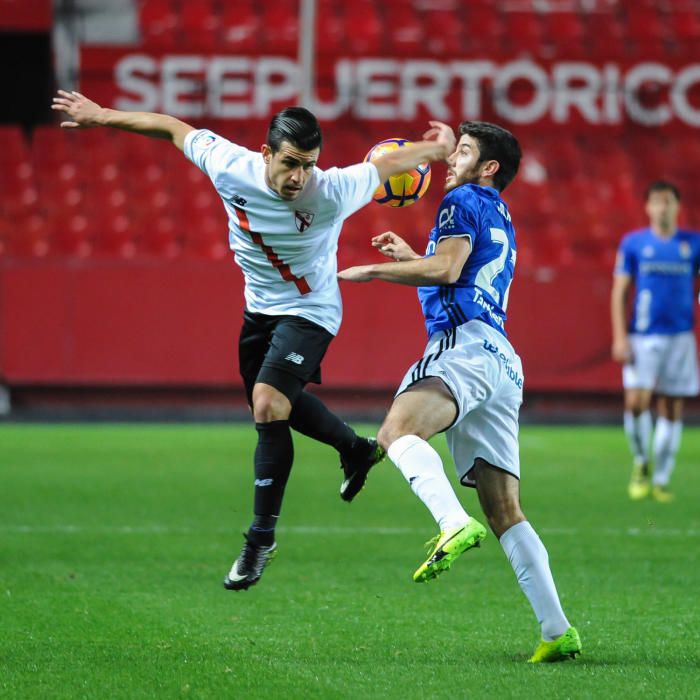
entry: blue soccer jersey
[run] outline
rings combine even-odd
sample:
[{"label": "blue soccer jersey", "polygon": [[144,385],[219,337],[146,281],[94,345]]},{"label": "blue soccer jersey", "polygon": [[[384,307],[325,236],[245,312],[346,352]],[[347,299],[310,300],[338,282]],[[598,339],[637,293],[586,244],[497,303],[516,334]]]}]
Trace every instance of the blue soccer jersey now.
[{"label": "blue soccer jersey", "polygon": [[515,233],[508,210],[496,189],[470,184],[455,188],[446,194],[437,213],[436,224],[430,233],[426,256],[433,255],[439,242],[448,237],[465,237],[470,240],[471,252],[458,280],[454,284],[419,287],[418,294],[425,318],[426,328],[429,336],[437,331],[454,328],[474,319],[479,319],[506,335],[504,327],[509,288],[513,277],[516,256]]},{"label": "blue soccer jersey", "polygon": [[644,334],[673,334],[691,330],[694,325],[694,279],[700,268],[700,233],[678,229],[670,238],[663,238],[653,233],[649,227],[628,234],[623,238],[618,251],[615,273],[630,275],[635,286],[633,310],[629,326],[629,332]]}]

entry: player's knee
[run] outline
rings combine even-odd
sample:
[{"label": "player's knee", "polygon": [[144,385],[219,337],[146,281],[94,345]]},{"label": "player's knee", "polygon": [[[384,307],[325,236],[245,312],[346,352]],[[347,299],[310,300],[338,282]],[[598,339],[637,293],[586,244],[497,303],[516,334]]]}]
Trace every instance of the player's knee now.
[{"label": "player's knee", "polygon": [[488,517],[488,523],[493,533],[499,538],[512,527],[517,524],[526,520],[524,514],[519,509],[511,511],[499,511]]},{"label": "player's knee", "polygon": [[286,396],[272,387],[264,385],[256,385],[253,391],[253,412],[256,423],[264,423],[279,420],[284,420],[288,419],[291,411],[291,405]]},{"label": "player's knee", "polygon": [[377,434],[377,441],[384,450],[388,450],[391,444],[403,436],[408,435],[416,435],[423,439],[427,439],[422,430],[417,426],[399,418],[393,418],[389,415]]},{"label": "player's knee", "polygon": [[380,446],[386,451],[395,440],[399,437],[392,428],[392,426],[386,422],[381,427],[377,435],[377,440]]}]

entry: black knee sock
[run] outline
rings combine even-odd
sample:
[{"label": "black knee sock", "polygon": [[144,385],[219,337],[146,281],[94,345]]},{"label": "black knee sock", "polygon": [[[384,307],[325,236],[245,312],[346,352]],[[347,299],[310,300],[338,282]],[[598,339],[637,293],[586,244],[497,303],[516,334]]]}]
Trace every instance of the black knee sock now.
[{"label": "black knee sock", "polygon": [[348,453],[352,448],[357,436],[354,430],[328,409],[322,401],[312,394],[303,391],[295,401],[289,420],[289,425],[295,430],[307,436],[331,446],[341,453]]},{"label": "black knee sock", "polygon": [[255,423],[258,434],[258,441],[254,457],[255,467],[254,512],[255,518],[248,532],[249,539],[258,545],[269,546],[274,542],[274,526],[280,512],[285,488],[291,470],[293,459],[293,445],[288,421],[280,420],[267,423]]}]

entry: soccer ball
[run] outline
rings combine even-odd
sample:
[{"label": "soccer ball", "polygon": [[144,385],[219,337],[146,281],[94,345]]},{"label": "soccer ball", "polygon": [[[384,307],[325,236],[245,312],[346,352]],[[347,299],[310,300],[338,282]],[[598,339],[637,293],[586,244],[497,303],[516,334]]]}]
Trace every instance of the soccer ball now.
[{"label": "soccer ball", "polygon": [[[375,202],[393,207],[403,207],[411,205],[420,199],[426,192],[430,184],[431,174],[430,164],[426,162],[409,171],[392,176],[375,191],[373,198]],[[372,147],[365,157],[365,162],[372,161],[389,152],[407,145],[413,142],[400,138],[389,138],[378,143]]]}]

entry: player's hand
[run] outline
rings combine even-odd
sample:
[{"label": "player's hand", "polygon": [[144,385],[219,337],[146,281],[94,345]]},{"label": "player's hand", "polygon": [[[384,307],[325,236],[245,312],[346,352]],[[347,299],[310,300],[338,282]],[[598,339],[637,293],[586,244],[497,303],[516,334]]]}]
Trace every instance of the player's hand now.
[{"label": "player's hand", "polygon": [[51,106],[53,110],[65,113],[71,119],[68,121],[64,121],[59,124],[63,128],[87,128],[99,125],[99,118],[102,108],[97,104],[76,91],[66,92],[68,91],[58,90],[58,96],[53,98],[53,102]]},{"label": "player's hand", "polygon": [[431,128],[423,134],[423,140],[433,140],[443,146],[444,151],[443,158],[446,159],[453,153],[456,147],[456,138],[451,127],[443,122],[435,121],[429,121]]},{"label": "player's hand", "polygon": [[339,280],[357,282],[366,282],[373,279],[372,271],[373,267],[372,265],[363,265],[361,266],[354,266],[340,271],[336,274]]},{"label": "player's hand", "polygon": [[392,231],[388,231],[371,238],[371,245],[376,248],[384,255],[396,261],[412,260],[419,257],[407,243],[399,236]]},{"label": "player's hand", "polygon": [[626,364],[632,361],[632,355],[631,346],[627,337],[614,340],[612,347],[612,358],[617,362],[624,364]]}]

